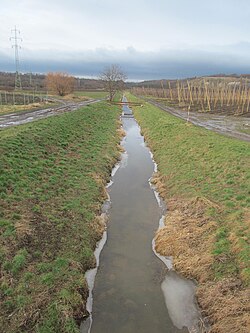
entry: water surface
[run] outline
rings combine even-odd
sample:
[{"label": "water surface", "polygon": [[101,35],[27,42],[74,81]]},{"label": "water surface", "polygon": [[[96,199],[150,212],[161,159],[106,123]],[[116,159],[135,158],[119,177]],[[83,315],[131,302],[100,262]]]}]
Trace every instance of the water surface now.
[{"label": "water surface", "polygon": [[92,313],[93,319],[91,333],[154,333],[167,332],[171,333],[186,332],[188,330],[175,327],[170,319],[161,288],[161,284],[166,274],[166,267],[155,255],[152,250],[152,239],[158,227],[161,211],[148,181],[154,170],[154,165],[147,147],[145,147],[144,140],[140,133],[139,127],[135,120],[129,116],[130,110],[126,106],[122,109],[129,117],[123,119],[123,127],[127,134],[123,144],[126,151],[121,164],[113,179],[113,184],[109,190],[111,201],[107,234],[108,238],[100,257],[100,265],[97,273],[93,295],[93,309]]}]

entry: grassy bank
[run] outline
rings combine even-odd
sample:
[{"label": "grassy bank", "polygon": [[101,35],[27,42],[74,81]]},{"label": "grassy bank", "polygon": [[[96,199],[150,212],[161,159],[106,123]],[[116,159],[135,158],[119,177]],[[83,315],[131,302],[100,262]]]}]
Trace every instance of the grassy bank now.
[{"label": "grassy bank", "polygon": [[[161,195],[166,199],[168,207],[166,226],[157,234],[156,245],[159,252],[164,255],[174,255],[174,263],[176,268],[187,276],[195,278],[199,281],[198,299],[213,327],[212,332],[247,332],[249,323],[247,316],[247,289],[250,281],[249,260],[249,191],[250,185],[249,162],[250,151],[248,143],[225,137],[199,127],[191,125],[145,102],[143,108],[135,107],[134,112],[147,142],[151,148],[158,166],[159,172],[155,178],[155,183]],[[137,100],[131,94],[129,100]]]},{"label": "grassy bank", "polygon": [[94,265],[93,251],[104,227],[98,216],[105,194],[104,187],[109,177],[112,167],[118,158],[118,148],[119,136],[117,131],[119,110],[103,102],[83,108],[77,111],[46,119],[33,123],[0,131],[1,171],[0,182],[1,194],[0,231],[1,247],[0,251],[1,265],[1,284],[0,295],[1,299],[0,322],[1,332],[9,333],[34,332],[40,333],[69,332],[79,332],[78,324],[86,314],[85,303],[88,293],[84,275],[85,271]]}]

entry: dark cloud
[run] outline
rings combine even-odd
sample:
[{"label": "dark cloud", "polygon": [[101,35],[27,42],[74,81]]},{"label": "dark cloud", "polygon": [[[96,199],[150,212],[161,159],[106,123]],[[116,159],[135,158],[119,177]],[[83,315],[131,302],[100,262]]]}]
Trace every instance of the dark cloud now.
[{"label": "dark cloud", "polygon": [[[131,47],[124,50],[113,50],[102,48],[81,52],[60,52],[56,51],[46,52],[33,52],[31,53],[26,50],[23,55],[21,63],[21,70],[25,72],[29,71],[43,73],[50,71],[65,71],[74,75],[85,76],[98,76],[103,68],[113,63],[119,64],[127,74],[129,79],[148,79],[171,78],[179,78],[219,73],[223,73],[227,74],[232,73],[250,73],[250,67],[249,55],[250,45],[248,42],[230,46],[219,49],[215,47],[213,51],[199,50],[165,50],[157,52],[141,52]],[[0,70],[14,71],[14,62],[11,56],[0,53]]]},{"label": "dark cloud", "polygon": [[10,31],[15,25],[20,29],[23,40],[20,52],[22,71],[44,72],[53,71],[66,71],[76,75],[90,75],[95,76],[106,66],[112,63],[117,63],[121,65],[131,79],[171,78],[201,75],[221,72],[228,73],[250,72],[250,42],[249,38],[250,24],[250,0],[212,0],[208,1],[194,0],[156,0],[128,0],[124,1],[110,0],[36,0],[10,0],[1,8],[0,47],[0,70],[15,71],[13,56],[9,39]]}]

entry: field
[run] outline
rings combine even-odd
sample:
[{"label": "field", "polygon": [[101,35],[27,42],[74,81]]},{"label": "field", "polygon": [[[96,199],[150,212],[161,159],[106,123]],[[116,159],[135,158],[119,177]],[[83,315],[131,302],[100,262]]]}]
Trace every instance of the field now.
[{"label": "field", "polygon": [[91,99],[94,98],[92,99],[106,98],[108,94],[106,91],[78,91],[74,92],[74,95],[77,96],[83,96],[87,97]]},{"label": "field", "polygon": [[[55,95],[47,95],[46,91],[41,92],[37,95],[31,91],[15,92],[10,93],[4,91],[0,91],[0,115],[17,112],[27,111],[31,111],[36,110],[40,108],[42,109],[60,105],[60,100],[75,103],[91,99],[101,99],[107,97],[107,92],[103,91],[76,91],[73,93],[62,97]],[[55,101],[52,100],[55,99]]]},{"label": "field", "polygon": [[250,82],[248,78],[224,77],[200,77],[195,79],[185,80],[165,80],[159,81],[160,87],[153,88],[151,87],[147,87],[147,83],[145,81],[145,87],[136,87],[132,88],[132,92],[137,95],[155,99],[159,102],[163,104],[185,110],[203,112],[212,112],[221,114],[238,115],[249,115],[250,111]]},{"label": "field", "polygon": [[8,333],[34,332],[38,333],[59,332],[79,332],[79,323],[86,314],[85,303],[88,293],[84,275],[85,271],[94,265],[93,250],[105,226],[98,217],[102,203],[106,196],[104,186],[109,178],[112,167],[119,157],[118,109],[103,102],[83,108],[77,111],[1,131],[0,147],[1,155],[1,173],[0,182],[1,194],[0,231],[1,247],[0,251],[1,263],[1,290],[0,326],[2,332]]},{"label": "field", "polygon": [[[160,193],[167,202],[168,212],[166,218],[166,226],[156,235],[156,248],[163,255],[173,255],[176,269],[185,275],[196,279],[199,285],[197,293],[199,303],[204,311],[204,316],[208,316],[212,327],[212,332],[248,332],[249,323],[247,290],[250,282],[249,257],[249,233],[250,207],[249,192],[250,185],[249,162],[250,153],[249,144],[235,139],[231,139],[187,123],[145,102],[144,107],[134,107],[135,116],[141,126],[142,131],[158,165],[159,174],[155,175],[154,182]],[[128,99],[136,102],[136,98],[130,95]]]}]

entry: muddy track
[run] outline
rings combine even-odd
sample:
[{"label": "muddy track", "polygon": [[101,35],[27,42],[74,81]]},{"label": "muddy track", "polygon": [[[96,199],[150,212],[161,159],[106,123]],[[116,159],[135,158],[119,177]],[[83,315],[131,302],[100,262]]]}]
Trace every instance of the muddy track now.
[{"label": "muddy track", "polygon": [[81,107],[102,101],[103,99],[91,99],[91,100],[75,103],[68,102],[64,102],[63,105],[55,107],[43,109],[13,113],[0,116],[0,129],[6,128],[23,124],[38,120],[52,116],[61,114],[67,112],[75,111]]},{"label": "muddy track", "polygon": [[[213,114],[204,113],[190,112],[189,117],[189,122],[194,124],[224,135],[232,137],[245,141],[250,142],[250,134],[243,133],[237,130],[237,126],[241,126],[245,124],[250,127],[250,118],[238,117]],[[187,112],[167,106],[161,104],[149,99],[145,99],[146,101],[162,110],[167,112],[182,119],[187,120]]]}]

